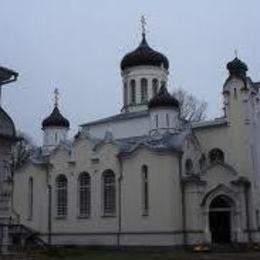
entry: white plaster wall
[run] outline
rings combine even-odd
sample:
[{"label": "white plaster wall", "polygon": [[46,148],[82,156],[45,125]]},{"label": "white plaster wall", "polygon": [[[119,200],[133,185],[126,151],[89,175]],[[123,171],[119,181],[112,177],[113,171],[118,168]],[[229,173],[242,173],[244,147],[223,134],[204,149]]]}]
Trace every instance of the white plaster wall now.
[{"label": "white plaster wall", "polygon": [[[118,213],[117,211],[115,217],[107,217],[103,215],[102,194],[102,174],[105,170],[110,169],[114,171],[117,180],[119,173],[118,164],[116,156],[116,151],[113,145],[109,143],[103,144],[95,153],[92,151],[93,143],[89,140],[84,139],[75,144],[74,151],[75,164],[69,164],[70,157],[67,151],[58,151],[55,155],[51,157],[51,161],[54,166],[51,172],[51,184],[53,188],[53,216],[52,221],[53,229],[53,233],[58,235],[64,233],[74,233],[99,232],[116,232],[118,227]],[[91,179],[91,214],[89,218],[79,218],[78,209],[78,199],[77,182],[79,174],[84,171],[89,172]],[[60,174],[65,174],[68,180],[68,216],[63,219],[56,218],[55,181],[56,177]],[[92,164],[92,158],[99,159],[100,164]],[[117,181],[116,182],[116,188],[118,193]]]},{"label": "white plaster wall", "polygon": [[[43,168],[37,167],[31,164],[29,164],[18,170],[14,175],[14,184],[13,203],[13,207],[16,213],[18,213],[20,217],[20,222],[26,226],[35,230],[45,233],[47,232],[48,214],[48,201],[47,178],[46,172]],[[28,186],[30,177],[34,178],[33,179],[33,215],[31,219],[29,219],[28,210],[29,205],[28,194]]]},{"label": "white plaster wall", "polygon": [[112,133],[115,139],[146,135],[148,134],[150,129],[149,114],[145,115],[147,116],[135,118],[127,120],[122,120],[108,123],[100,124],[93,125],[86,128],[85,127],[86,131],[90,133],[90,135],[99,138],[104,138],[106,132],[108,131]]},{"label": "white plaster wall", "polygon": [[[123,159],[122,201],[122,231],[127,232],[132,231],[136,232],[151,231],[166,231],[170,232],[175,231],[179,231],[182,229],[181,202],[181,196],[179,174],[179,163],[178,155],[173,153],[165,154],[154,153],[144,149],[139,151],[131,157]],[[141,169],[144,164],[148,166],[149,204],[149,214],[146,216],[143,215],[142,200],[142,180]]]}]

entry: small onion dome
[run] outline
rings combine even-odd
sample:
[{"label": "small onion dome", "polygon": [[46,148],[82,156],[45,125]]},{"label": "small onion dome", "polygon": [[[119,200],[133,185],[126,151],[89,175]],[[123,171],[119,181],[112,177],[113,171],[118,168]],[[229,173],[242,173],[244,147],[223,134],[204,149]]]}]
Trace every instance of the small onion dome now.
[{"label": "small onion dome", "polygon": [[124,56],[121,62],[121,70],[124,70],[132,67],[144,65],[161,67],[162,65],[167,71],[169,67],[169,62],[167,58],[162,54],[152,49],[148,44],[145,37],[145,35],[143,32],[142,36],[142,40],[140,44],[134,51],[129,53]]},{"label": "small onion dome", "polygon": [[59,110],[57,106],[55,106],[51,114],[46,118],[42,121],[42,128],[51,127],[62,127],[69,128],[70,124],[68,120],[62,116],[62,115]]},{"label": "small onion dome", "polygon": [[149,101],[148,105],[149,109],[157,107],[172,107],[179,108],[179,103],[177,99],[171,95],[169,93],[166,87],[164,86],[162,86],[157,94]]},{"label": "small onion dome", "polygon": [[231,76],[243,77],[246,76],[246,71],[247,73],[248,68],[246,64],[236,57],[235,59],[227,64],[227,69],[228,69]]}]

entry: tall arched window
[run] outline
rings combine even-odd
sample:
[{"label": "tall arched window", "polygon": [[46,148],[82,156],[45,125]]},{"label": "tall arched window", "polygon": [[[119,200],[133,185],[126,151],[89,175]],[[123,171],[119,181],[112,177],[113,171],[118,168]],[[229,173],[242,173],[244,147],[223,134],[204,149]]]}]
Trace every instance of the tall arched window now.
[{"label": "tall arched window", "polygon": [[187,159],[185,163],[185,171],[187,175],[193,174],[193,169],[194,171],[193,167],[193,163],[191,159]]},{"label": "tall arched window", "polygon": [[143,165],[142,168],[142,203],[143,215],[148,215],[149,211],[149,191],[148,174],[148,167],[145,165]]},{"label": "tall arched window", "polygon": [[166,126],[169,127],[170,126],[170,122],[169,115],[167,112],[166,117]]},{"label": "tall arched window", "polygon": [[131,104],[135,104],[136,102],[136,83],[134,79],[133,78],[130,82],[131,94]]},{"label": "tall arched window", "polygon": [[116,190],[115,175],[113,171],[111,170],[106,170],[103,174],[103,205],[104,215],[115,215],[116,211]]},{"label": "tall arched window", "polygon": [[224,163],[225,158],[224,157],[224,153],[221,149],[217,148],[212,149],[209,153],[209,158],[211,163],[216,163],[216,162],[220,163]]},{"label": "tall arched window", "polygon": [[148,86],[148,82],[147,79],[143,78],[141,80],[141,102],[143,103],[147,101],[148,99],[148,91],[147,93],[148,89],[147,91]]},{"label": "tall arched window", "polygon": [[78,180],[78,190],[79,208],[79,216],[84,217],[90,216],[91,212],[91,179],[88,173],[84,172],[80,174]]},{"label": "tall arched window", "polygon": [[28,183],[28,218],[29,220],[33,218],[33,179],[34,178],[30,177]]},{"label": "tall arched window", "polygon": [[63,217],[67,216],[68,199],[67,190],[68,182],[67,184],[67,179],[65,175],[58,175],[56,179],[56,213],[58,217]]},{"label": "tall arched window", "polygon": [[128,89],[127,82],[125,82],[124,85],[124,106],[127,106],[128,102]]},{"label": "tall arched window", "polygon": [[152,80],[152,84],[153,96],[155,96],[156,95],[158,91],[159,83],[158,79],[154,79]]}]

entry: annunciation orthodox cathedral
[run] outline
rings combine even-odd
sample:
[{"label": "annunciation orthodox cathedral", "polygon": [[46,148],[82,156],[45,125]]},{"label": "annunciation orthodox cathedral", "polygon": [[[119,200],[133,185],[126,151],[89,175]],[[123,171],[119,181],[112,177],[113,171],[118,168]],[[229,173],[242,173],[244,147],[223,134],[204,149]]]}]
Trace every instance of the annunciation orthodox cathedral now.
[{"label": "annunciation orthodox cathedral", "polygon": [[[165,246],[188,245],[203,243],[237,243],[260,242],[260,104],[259,83],[253,81],[247,74],[248,66],[237,57],[227,64],[227,79],[219,90],[223,96],[224,112],[222,117],[197,123],[188,122],[180,117],[180,105],[177,99],[168,92],[167,85],[170,64],[167,57],[150,47],[143,32],[141,41],[138,47],[124,56],[120,65],[122,80],[123,104],[121,110],[118,114],[91,122],[83,123],[79,131],[72,140],[67,139],[70,123],[59,110],[57,99],[50,115],[42,121],[43,143],[23,166],[14,171],[12,185],[12,218],[14,223],[30,231],[30,239],[36,238],[48,244],[57,245],[153,246]],[[9,120],[4,112],[0,120]],[[19,237],[25,244],[28,237]]]}]

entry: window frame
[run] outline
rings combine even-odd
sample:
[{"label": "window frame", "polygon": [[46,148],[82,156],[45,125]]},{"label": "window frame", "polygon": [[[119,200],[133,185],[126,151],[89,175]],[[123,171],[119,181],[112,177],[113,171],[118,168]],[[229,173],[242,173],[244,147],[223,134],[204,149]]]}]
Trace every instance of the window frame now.
[{"label": "window frame", "polygon": [[147,165],[143,165],[141,168],[142,186],[142,215],[144,216],[148,216],[149,214],[149,180],[148,166]]},{"label": "window frame", "polygon": [[114,217],[116,216],[117,204],[117,200],[116,181],[116,176],[113,170],[108,169],[110,170],[105,170],[102,175],[102,206],[103,216],[106,217]]},{"label": "window frame", "polygon": [[146,103],[148,100],[148,80],[145,78],[141,78],[140,82],[141,88],[141,103]]},{"label": "window frame", "polygon": [[[77,188],[78,196],[78,217],[81,218],[89,218],[91,215],[91,177],[89,173],[87,172],[81,172],[78,177],[78,184]],[[88,180],[84,180],[84,178],[86,179]]]},{"label": "window frame", "polygon": [[[67,177],[63,174],[59,174],[56,178],[55,182],[55,186],[56,204],[55,203],[56,217],[59,218],[66,218],[68,214],[68,181]],[[62,187],[61,184],[62,182],[64,182]],[[60,200],[62,199],[63,201]]]}]

